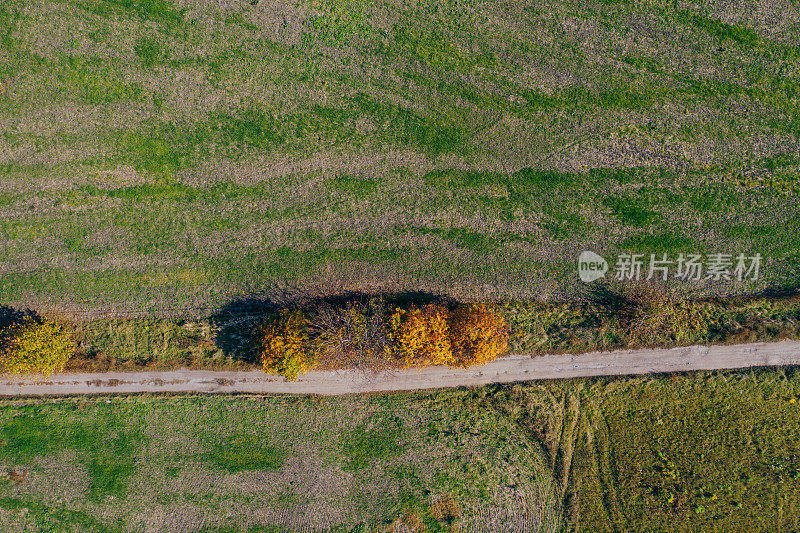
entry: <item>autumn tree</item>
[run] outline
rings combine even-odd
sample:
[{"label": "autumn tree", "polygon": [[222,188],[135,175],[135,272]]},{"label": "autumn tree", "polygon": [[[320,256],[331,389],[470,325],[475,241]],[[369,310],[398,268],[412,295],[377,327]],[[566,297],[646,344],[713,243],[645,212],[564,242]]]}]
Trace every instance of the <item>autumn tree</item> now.
[{"label": "autumn tree", "polygon": [[455,362],[449,334],[449,326],[450,312],[446,307],[440,304],[429,304],[420,309],[413,305],[406,309],[397,308],[390,318],[390,330],[398,352],[403,359],[406,367],[434,365],[451,365]]},{"label": "autumn tree", "polygon": [[274,373],[283,376],[288,380],[296,380],[299,374],[304,373],[314,367],[315,359],[309,344],[308,324],[305,315],[299,310],[282,309],[279,314],[257,328],[255,336],[263,371],[267,373]]},{"label": "autumn tree", "polygon": [[71,356],[75,353],[76,347],[71,335],[65,328],[47,319],[28,316],[7,326],[0,333],[2,344],[0,348],[0,365],[3,374],[26,374],[31,373],[48,375],[62,370]]},{"label": "autumn tree", "polygon": [[484,303],[471,304],[459,306],[452,312],[449,330],[455,365],[463,367],[467,367],[478,364],[484,364],[495,359],[504,353],[508,347],[508,326],[506,320],[497,312],[491,309]]},{"label": "autumn tree", "polygon": [[373,298],[367,301],[359,300],[348,302],[342,306],[322,305],[309,314],[309,322],[313,346],[317,353],[328,364],[369,368],[376,370],[384,367],[391,352],[387,319],[388,315],[385,301],[380,298]]}]

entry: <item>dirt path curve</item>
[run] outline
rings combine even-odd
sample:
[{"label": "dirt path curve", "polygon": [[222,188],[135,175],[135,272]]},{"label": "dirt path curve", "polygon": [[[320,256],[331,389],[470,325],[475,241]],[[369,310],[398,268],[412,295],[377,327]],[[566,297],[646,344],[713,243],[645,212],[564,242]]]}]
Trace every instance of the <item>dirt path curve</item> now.
[{"label": "dirt path curve", "polygon": [[311,371],[292,383],[260,371],[234,372],[198,371],[185,370],[156,372],[125,372],[57,374],[49,378],[17,377],[0,379],[0,396],[72,395],[84,394],[188,392],[199,393],[283,393],[333,395],[352,393],[411,390],[464,386],[477,386],[494,383],[607,375],[622,375],[767,366],[800,365],[800,341],[782,341],[773,343],[760,343],[725,346],[695,346],[667,349],[622,350],[611,352],[594,352],[577,355],[516,356],[499,359],[486,365],[463,370],[446,367],[402,370],[389,373],[369,374],[357,371]]}]

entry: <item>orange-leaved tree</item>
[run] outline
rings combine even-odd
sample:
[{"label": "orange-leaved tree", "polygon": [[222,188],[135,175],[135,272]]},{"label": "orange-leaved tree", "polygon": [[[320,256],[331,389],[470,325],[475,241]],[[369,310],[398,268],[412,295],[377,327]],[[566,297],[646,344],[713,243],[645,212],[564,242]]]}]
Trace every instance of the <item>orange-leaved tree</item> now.
[{"label": "orange-leaved tree", "polygon": [[309,344],[308,322],[302,311],[283,309],[279,314],[257,328],[255,336],[263,371],[269,373],[279,374],[289,380],[296,380],[299,374],[304,373],[315,366],[314,355]]},{"label": "orange-leaved tree", "polygon": [[507,350],[509,329],[506,320],[495,310],[483,303],[460,304],[451,315],[450,330],[450,338],[454,354],[455,364],[464,368],[477,364],[484,364],[497,358]]},{"label": "orange-leaved tree", "polygon": [[413,305],[406,309],[397,308],[390,318],[390,330],[398,352],[404,360],[406,367],[434,365],[452,365],[454,361],[449,335],[449,324],[450,314],[448,309],[440,304],[428,304],[421,309]]},{"label": "orange-leaved tree", "polygon": [[76,347],[71,335],[65,328],[47,319],[28,316],[5,327],[0,333],[2,344],[0,348],[0,371],[4,374],[23,374],[32,373],[49,375],[62,370],[71,356],[75,353]]}]

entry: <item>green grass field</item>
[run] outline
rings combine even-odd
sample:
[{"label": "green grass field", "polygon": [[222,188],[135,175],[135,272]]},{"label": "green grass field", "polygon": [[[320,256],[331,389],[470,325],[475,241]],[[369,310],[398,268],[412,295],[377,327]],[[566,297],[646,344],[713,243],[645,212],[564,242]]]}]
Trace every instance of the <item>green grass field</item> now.
[{"label": "green grass field", "polygon": [[[71,531],[380,531],[394,524],[421,524],[430,531],[449,531],[455,521],[465,530],[484,530],[502,522],[509,528],[557,531],[562,520],[553,478],[538,446],[504,416],[480,408],[469,391],[452,391],[447,393],[338,398],[262,397],[128,398],[3,402],[0,408],[0,457],[5,475],[0,490],[3,530],[21,529]],[[445,508],[445,500],[456,504]]]},{"label": "green grass field", "polygon": [[690,8],[669,2],[563,1],[529,4],[422,1],[418,3],[306,0],[293,3],[117,0],[6,0],[0,14],[0,301],[90,313],[201,314],[236,297],[295,287],[322,295],[348,289],[389,291],[422,290],[468,299],[576,298],[575,258],[585,248],[611,256],[621,251],[759,253],[767,258],[758,281],[686,284],[685,291],[702,294],[730,294],[797,285],[799,133],[800,5],[787,1],[764,8],[758,1],[726,8],[709,1]]},{"label": "green grass field", "polygon": [[0,403],[0,516],[4,531],[376,531],[693,531],[715,529],[730,531],[791,531],[797,529],[800,500],[800,406],[800,376],[794,369],[760,369],[665,376],[575,380],[486,387],[477,389],[330,398],[298,397],[124,397],[45,400],[5,400]]}]

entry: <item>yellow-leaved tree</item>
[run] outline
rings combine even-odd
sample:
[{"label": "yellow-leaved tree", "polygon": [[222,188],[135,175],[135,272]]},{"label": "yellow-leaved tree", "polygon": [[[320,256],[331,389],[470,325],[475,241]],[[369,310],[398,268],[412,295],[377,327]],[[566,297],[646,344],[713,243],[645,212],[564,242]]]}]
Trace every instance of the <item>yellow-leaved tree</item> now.
[{"label": "yellow-leaved tree", "polygon": [[284,309],[274,318],[257,328],[255,336],[262,366],[264,372],[279,374],[289,380],[296,380],[299,374],[304,373],[315,366],[314,355],[309,344],[308,322],[302,311]]},{"label": "yellow-leaved tree", "polygon": [[450,325],[450,336],[456,366],[466,367],[477,364],[484,364],[497,358],[507,350],[509,329],[506,321],[499,313],[483,303],[459,305],[452,314]]},{"label": "yellow-leaved tree", "polygon": [[397,308],[390,318],[390,330],[400,356],[404,359],[405,367],[435,365],[453,365],[454,359],[449,334],[449,324],[450,314],[448,309],[440,304],[429,304],[420,309],[413,305],[406,310]]},{"label": "yellow-leaved tree", "polygon": [[0,348],[0,366],[3,374],[41,374],[48,375],[62,370],[71,356],[75,353],[76,347],[71,335],[65,328],[47,319],[36,319],[32,317],[27,317],[13,323],[3,329],[0,333],[2,344]]}]

